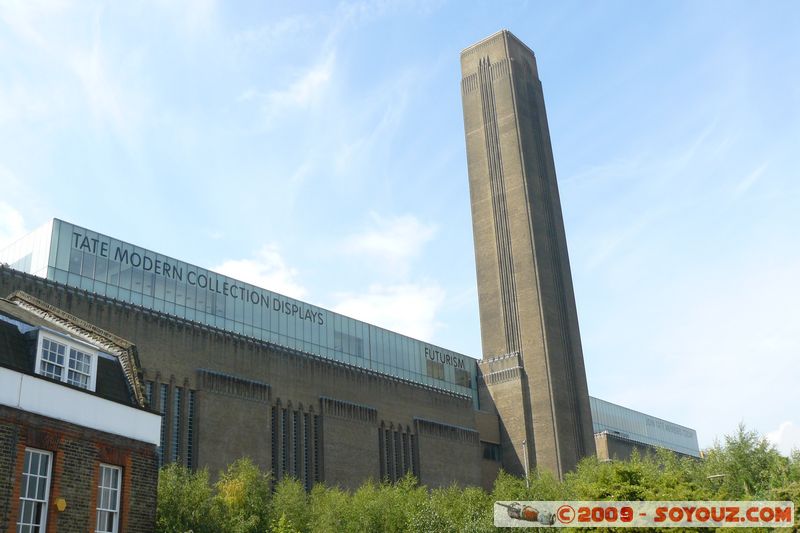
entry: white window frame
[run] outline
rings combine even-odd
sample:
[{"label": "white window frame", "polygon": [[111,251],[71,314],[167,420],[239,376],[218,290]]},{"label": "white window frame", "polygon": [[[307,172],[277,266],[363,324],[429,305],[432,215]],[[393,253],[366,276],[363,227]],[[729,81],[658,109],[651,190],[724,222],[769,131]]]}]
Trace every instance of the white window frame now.
[{"label": "white window frame", "polygon": [[[18,516],[16,526],[17,533],[25,533],[35,531],[43,533],[46,529],[49,506],[49,497],[53,460],[53,453],[48,451],[32,448],[25,448],[25,457],[30,453],[48,457],[48,462],[45,483],[44,499],[29,498],[25,495],[30,482],[24,483],[26,477],[35,477],[40,479],[42,476],[37,471],[36,473],[26,472],[24,466],[20,484],[21,482],[18,512]],[[43,504],[39,508],[39,517],[40,523],[24,522],[23,508],[25,502],[37,502]]]},{"label": "white window frame", "polygon": [[43,345],[45,339],[53,343],[57,343],[66,346],[60,381],[83,389],[81,386],[69,383],[68,378],[70,369],[69,364],[72,350],[88,355],[90,360],[89,365],[90,367],[88,385],[84,390],[96,391],[96,383],[98,352],[89,345],[77,342],[73,339],[68,338],[40,328],[38,337],[35,373],[52,379],[56,379],[49,376],[45,376],[41,369],[43,357]]},{"label": "white window frame", "polygon": [[[119,533],[119,521],[121,510],[121,502],[122,480],[123,472],[121,467],[114,465],[100,463],[98,473],[98,485],[96,509],[96,520],[95,533]],[[112,490],[116,490],[116,497],[114,502],[114,507],[101,507],[101,501],[104,490]],[[113,522],[111,530],[100,529],[99,521],[101,511],[113,514]],[[117,487],[103,485],[103,470],[117,471]]]}]

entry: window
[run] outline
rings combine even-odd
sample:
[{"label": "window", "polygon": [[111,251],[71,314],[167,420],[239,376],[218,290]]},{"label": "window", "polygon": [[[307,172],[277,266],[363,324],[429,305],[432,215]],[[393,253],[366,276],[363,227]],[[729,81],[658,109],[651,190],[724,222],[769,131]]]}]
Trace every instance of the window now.
[{"label": "window", "polygon": [[95,354],[80,346],[71,344],[65,341],[58,341],[40,334],[40,344],[37,359],[37,366],[39,374],[85,389],[94,390],[95,386]]},{"label": "window", "polygon": [[181,445],[181,425],[182,403],[182,389],[179,387],[173,387],[172,430],[171,436],[172,440],[171,461],[177,461],[180,459]]},{"label": "window", "polygon": [[63,371],[66,346],[52,341],[43,337],[42,344],[40,367],[40,373],[48,377],[61,380]]},{"label": "window", "polygon": [[339,331],[334,331],[334,350],[359,357],[363,357],[364,353],[363,346],[363,339],[357,336],[352,335]]},{"label": "window", "polygon": [[278,424],[279,412],[282,409],[278,406],[273,406],[271,414],[271,461],[273,477],[276,481],[282,478],[282,474],[279,468],[279,428]]},{"label": "window", "polygon": [[444,380],[445,376],[444,371],[444,364],[439,362],[433,361],[427,358],[426,362],[427,366],[427,375],[435,379]]},{"label": "window", "polygon": [[96,533],[118,533],[120,501],[121,472],[121,468],[109,465],[101,464],[100,466],[97,504]]},{"label": "window", "polygon": [[17,525],[17,533],[43,533],[45,529],[48,505],[52,453],[33,449],[25,449],[24,468],[21,482],[19,515]]},{"label": "window", "polygon": [[194,442],[195,410],[195,390],[188,390],[188,409],[187,432],[187,437],[186,466],[191,469],[194,469]]},{"label": "window", "polygon": [[501,460],[501,448],[499,444],[492,443],[481,441],[482,446],[483,450],[483,458],[488,460],[500,462]]},{"label": "window", "polygon": [[148,405],[152,408],[153,404],[152,391],[153,393],[153,382],[151,381],[146,381],[145,384],[145,393],[144,391],[145,397]]},{"label": "window", "polygon": [[159,412],[161,415],[160,442],[158,450],[159,466],[163,465],[165,461],[166,445],[167,415],[168,385],[163,383],[159,385]]},{"label": "window", "polygon": [[471,388],[471,378],[469,372],[462,369],[457,368],[455,371],[455,383],[460,386],[464,387]]},{"label": "window", "polygon": [[67,377],[67,383],[88,389],[91,377],[91,355],[74,349],[70,347],[69,366]]}]

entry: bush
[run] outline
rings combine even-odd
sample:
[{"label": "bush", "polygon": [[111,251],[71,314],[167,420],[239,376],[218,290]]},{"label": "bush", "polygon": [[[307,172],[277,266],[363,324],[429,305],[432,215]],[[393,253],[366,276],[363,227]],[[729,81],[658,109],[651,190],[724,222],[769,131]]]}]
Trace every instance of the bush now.
[{"label": "bush", "polygon": [[190,530],[196,533],[217,533],[220,529],[213,507],[213,492],[209,482],[209,476],[207,470],[203,469],[193,473],[185,467],[175,464],[171,464],[161,469],[158,484],[158,500],[156,524],[156,531],[163,533],[182,533]]}]

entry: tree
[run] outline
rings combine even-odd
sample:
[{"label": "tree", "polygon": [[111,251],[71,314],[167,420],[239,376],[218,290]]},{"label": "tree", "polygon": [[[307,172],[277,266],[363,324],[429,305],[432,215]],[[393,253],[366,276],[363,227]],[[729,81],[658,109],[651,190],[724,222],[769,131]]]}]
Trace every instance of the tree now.
[{"label": "tree", "polygon": [[286,477],[281,480],[276,484],[270,507],[272,517],[279,520],[283,518],[285,523],[294,528],[300,531],[307,531],[309,522],[311,515],[308,504],[308,497],[302,484],[294,478]]},{"label": "tree", "polygon": [[[493,531],[494,501],[615,500],[737,500],[741,499],[790,500],[800,509],[800,451],[795,450],[789,458],[783,456],[759,434],[740,425],[737,431],[707,451],[705,459],[681,457],[665,449],[634,455],[628,460],[600,461],[594,457],[585,459],[561,482],[548,472],[534,470],[527,481],[500,471],[491,493],[476,487],[463,488],[456,485],[429,490],[410,475],[395,483],[366,481],[354,492],[318,484],[308,494],[298,480],[286,478],[277,483],[271,493],[270,477],[248,459],[241,459],[232,464],[211,487],[207,471],[192,472],[176,464],[162,468],[158,489],[157,531],[164,533],[259,533],[268,531],[281,533],[366,532],[402,532],[423,531],[479,533]],[[633,533],[632,529],[607,529]]]},{"label": "tree", "polygon": [[318,482],[312,489],[308,497],[309,508],[313,510],[313,518],[309,524],[309,532],[314,533],[327,533],[333,531],[347,531],[348,515],[347,511],[350,507],[351,495],[337,487],[326,487]]},{"label": "tree", "polygon": [[221,474],[219,481],[215,484],[216,494],[214,500],[219,516],[221,530],[232,533],[260,533],[266,530],[270,520],[271,474],[262,472],[249,458],[243,458],[236,461],[228,467],[227,471]]},{"label": "tree", "polygon": [[709,476],[720,476],[721,480],[717,495],[718,499],[751,499],[766,498],[771,489],[776,488],[789,481],[790,467],[789,459],[781,455],[770,442],[755,431],[748,431],[744,425],[740,424],[735,434],[724,436],[724,447],[717,443],[707,452],[705,464]]},{"label": "tree", "polygon": [[188,469],[174,462],[160,470],[158,485],[158,503],[156,515],[156,531],[163,533],[182,533],[189,531],[196,533],[217,533],[220,529],[213,507],[213,492],[209,482],[208,470],[203,469],[193,473]]}]

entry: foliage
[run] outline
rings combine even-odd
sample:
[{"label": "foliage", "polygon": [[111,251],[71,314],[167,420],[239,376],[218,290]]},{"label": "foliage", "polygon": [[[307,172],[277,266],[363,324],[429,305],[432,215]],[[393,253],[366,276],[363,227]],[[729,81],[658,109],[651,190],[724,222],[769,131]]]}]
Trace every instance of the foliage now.
[{"label": "foliage", "polygon": [[715,444],[707,453],[706,466],[709,472],[722,477],[718,493],[719,499],[741,499],[752,500],[766,497],[771,490],[780,486],[788,481],[791,468],[790,459],[781,455],[770,442],[755,431],[748,431],[741,423],[736,433],[725,437],[725,445]]},{"label": "foliage", "polygon": [[307,531],[308,523],[310,516],[308,505],[308,496],[303,486],[298,480],[288,477],[281,480],[276,484],[274,493],[272,497],[271,508],[273,517],[284,518],[287,525],[300,531]]},{"label": "foliage", "polygon": [[271,475],[263,472],[248,458],[242,458],[230,465],[226,472],[222,473],[215,486],[216,490],[215,503],[220,520],[220,529],[232,533],[257,533],[265,531],[269,523],[269,504],[271,497]]},{"label": "foliage", "polygon": [[189,470],[176,464],[171,464],[161,469],[158,484],[158,499],[156,525],[156,531],[167,533],[179,533],[190,531],[197,533],[214,533],[219,531],[218,522],[213,509],[213,492],[209,484],[209,476],[207,470],[203,469],[193,473]]},{"label": "foliage", "polygon": [[665,450],[633,456],[627,461],[602,461],[587,457],[561,482],[548,472],[533,470],[528,481],[500,471],[491,492],[475,487],[454,486],[432,489],[422,486],[410,475],[395,483],[367,481],[354,491],[317,484],[308,494],[299,481],[287,478],[273,484],[270,476],[247,458],[236,461],[211,486],[208,471],[191,472],[174,464],[161,469],[158,488],[157,531],[173,533],[249,533],[404,532],[421,531],[482,533],[493,530],[493,501],[603,500],[736,500],[741,499],[792,500],[800,509],[800,451],[796,450],[788,457],[783,456],[761,436],[740,426],[736,432],[706,451],[704,459],[682,457]]}]

